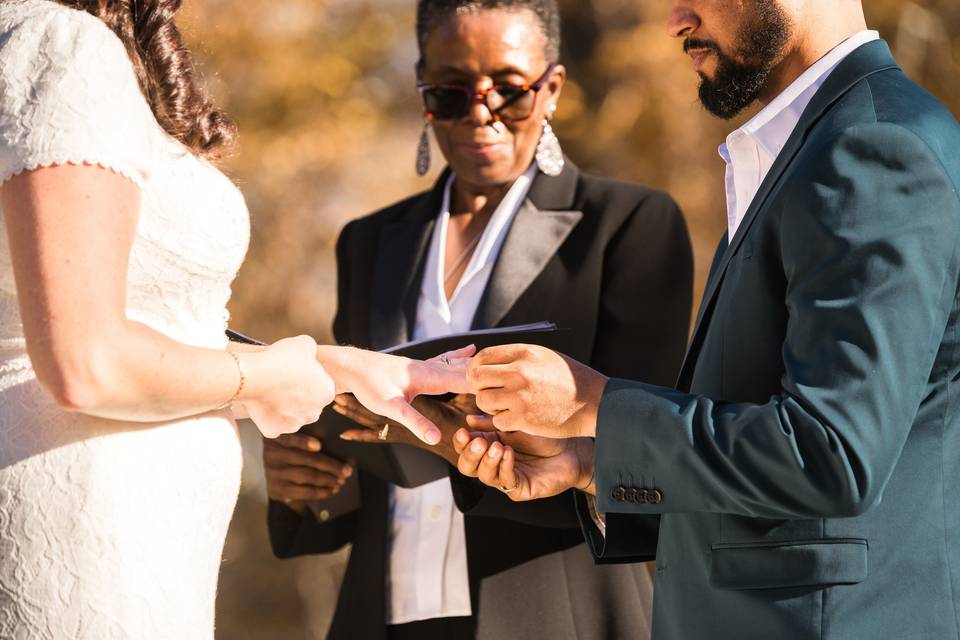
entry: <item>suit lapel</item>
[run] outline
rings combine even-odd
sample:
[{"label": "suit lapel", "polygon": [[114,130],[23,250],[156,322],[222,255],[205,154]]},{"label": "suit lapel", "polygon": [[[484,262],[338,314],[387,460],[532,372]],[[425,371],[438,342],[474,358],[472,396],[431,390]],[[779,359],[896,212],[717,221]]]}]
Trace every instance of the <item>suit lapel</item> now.
[{"label": "suit lapel", "polygon": [[524,203],[515,217],[495,265],[473,323],[475,328],[497,326],[524,292],[528,289],[584,215],[578,211],[541,211],[528,199]]},{"label": "suit lapel", "polygon": [[550,177],[538,173],[528,195],[511,224],[472,324],[474,329],[495,327],[500,323],[521,296],[537,278],[582,218],[582,212],[568,209],[573,204],[579,172],[570,162],[560,176]]},{"label": "suit lapel", "polygon": [[441,204],[445,184],[449,174],[445,172],[438,180],[433,190],[415,201],[402,221],[383,226],[380,233],[371,295],[370,346],[375,349],[383,349],[409,340],[414,321],[424,258]]},{"label": "suit lapel", "polygon": [[861,46],[844,59],[829,76],[810,102],[783,148],[762,183],[734,236],[725,250],[721,244],[705,289],[687,354],[681,369],[680,380],[688,379],[692,373],[687,371],[696,360],[704,333],[712,315],[713,306],[730,262],[752,227],[753,223],[784,176],[814,127],[828,109],[853,86],[868,76],[882,71],[898,68],[885,42],[875,41]]}]

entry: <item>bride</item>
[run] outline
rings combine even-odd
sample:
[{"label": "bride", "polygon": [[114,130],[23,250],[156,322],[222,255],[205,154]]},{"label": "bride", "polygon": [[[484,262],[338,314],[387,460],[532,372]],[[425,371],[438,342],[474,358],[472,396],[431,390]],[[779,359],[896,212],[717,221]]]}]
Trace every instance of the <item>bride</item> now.
[{"label": "bride", "polygon": [[7,232],[0,237],[0,638],[11,639],[212,638],[217,574],[225,534],[238,491],[241,457],[234,418],[250,417],[269,438],[313,421],[335,393],[352,392],[371,410],[401,422],[426,441],[437,442],[440,432],[407,403],[418,393],[467,392],[459,362],[417,362],[346,348],[317,346],[310,337],[287,338],[259,351],[226,344],[224,333],[230,285],[245,255],[249,232],[248,213],[239,191],[210,161],[233,137],[232,122],[214,109],[192,76],[191,61],[172,20],[181,0],[0,0],[0,212]]}]

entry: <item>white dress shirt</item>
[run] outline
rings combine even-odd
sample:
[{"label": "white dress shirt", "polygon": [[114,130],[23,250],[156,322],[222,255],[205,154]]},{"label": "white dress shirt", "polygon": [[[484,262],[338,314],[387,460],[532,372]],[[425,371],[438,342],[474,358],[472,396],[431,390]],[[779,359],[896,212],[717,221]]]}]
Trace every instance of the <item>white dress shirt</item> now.
[{"label": "white dress shirt", "polygon": [[727,202],[728,240],[732,240],[762,182],[796,126],[802,114],[815,94],[833,70],[845,57],[864,44],[879,38],[877,31],[861,31],[837,46],[811,66],[752,119],[728,136],[725,143],[719,147],[720,155],[726,163],[725,185]]},{"label": "white dress shirt", "polygon": [[[455,506],[449,479],[444,478],[413,489],[391,486],[387,585],[387,624],[399,624],[435,618],[471,615],[471,609],[463,515]],[[442,207],[436,223],[426,262],[414,329],[414,339],[427,339],[470,330],[477,309],[510,226],[529,191],[536,169],[535,164],[510,187],[489,221],[452,297],[447,299],[444,285],[446,237],[450,216],[450,198],[454,175],[450,176],[445,187]]]}]

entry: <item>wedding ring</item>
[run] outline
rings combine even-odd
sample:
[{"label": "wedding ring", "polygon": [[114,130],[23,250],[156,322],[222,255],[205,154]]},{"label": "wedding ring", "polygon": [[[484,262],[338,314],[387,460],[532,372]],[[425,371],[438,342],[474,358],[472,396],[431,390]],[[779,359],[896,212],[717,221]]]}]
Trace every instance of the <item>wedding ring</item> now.
[{"label": "wedding ring", "polygon": [[520,484],[519,478],[514,487],[510,488],[508,488],[504,486],[500,486],[499,489],[501,491],[505,494],[509,494],[518,488],[519,488]]},{"label": "wedding ring", "polygon": [[382,441],[386,441],[389,433],[390,425],[389,423],[385,423],[381,430],[378,433],[378,440]]}]

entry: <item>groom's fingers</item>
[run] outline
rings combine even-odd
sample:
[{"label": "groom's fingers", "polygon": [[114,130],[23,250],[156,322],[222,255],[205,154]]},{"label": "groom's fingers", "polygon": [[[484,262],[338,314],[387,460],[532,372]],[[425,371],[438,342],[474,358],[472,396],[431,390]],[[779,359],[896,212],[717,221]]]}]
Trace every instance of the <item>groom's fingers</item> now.
[{"label": "groom's fingers", "polygon": [[490,446],[480,462],[478,470],[478,477],[485,485],[493,487],[499,487],[499,469],[504,450],[503,444],[494,441]]},{"label": "groom's fingers", "polygon": [[473,386],[477,390],[504,388],[519,388],[526,382],[521,373],[517,371],[516,366],[511,364],[477,365],[475,358],[467,371],[467,376]]},{"label": "groom's fingers", "polygon": [[480,351],[474,358],[474,362],[476,366],[503,364],[514,362],[528,351],[528,345],[518,344],[512,344],[508,345],[501,345],[489,347]]},{"label": "groom's fingers", "polygon": [[512,394],[506,390],[500,389],[486,389],[479,391],[476,395],[476,401],[478,408],[482,410],[485,414],[493,415],[511,408]]},{"label": "groom's fingers", "polygon": [[478,437],[473,439],[463,450],[458,459],[457,464],[458,471],[462,474],[468,477],[479,477],[479,468],[484,456],[489,448],[489,444],[483,437]]},{"label": "groom's fingers", "polygon": [[476,431],[494,431],[495,429],[492,416],[483,414],[485,415],[469,415],[465,418],[467,426]]},{"label": "groom's fingers", "polygon": [[520,500],[520,495],[524,492],[519,491],[520,482],[515,469],[515,453],[512,447],[506,446],[504,450],[498,470],[498,480],[501,486],[511,490],[507,494],[512,500],[516,501]]},{"label": "groom's fingers", "polygon": [[388,402],[383,413],[389,419],[404,426],[422,441],[430,445],[437,445],[441,439],[441,434],[438,428],[428,419],[410,405],[405,399],[398,397]]}]

